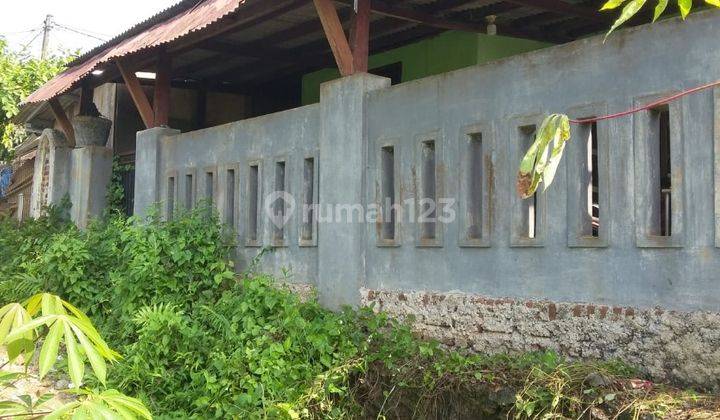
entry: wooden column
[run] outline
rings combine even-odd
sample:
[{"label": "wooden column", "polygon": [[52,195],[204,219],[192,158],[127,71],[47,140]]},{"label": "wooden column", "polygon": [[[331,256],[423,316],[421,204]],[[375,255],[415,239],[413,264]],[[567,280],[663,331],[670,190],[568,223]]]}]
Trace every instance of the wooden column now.
[{"label": "wooden column", "polygon": [[93,115],[95,111],[94,100],[94,89],[90,84],[88,78],[82,82],[81,87],[80,107],[79,111],[79,115],[84,116]]},{"label": "wooden column", "polygon": [[122,60],[117,60],[116,63],[132,99],[147,129],[148,128],[153,128],[155,121],[154,112],[140,82],[132,69],[125,65]]},{"label": "wooden column", "polygon": [[154,108],[154,127],[168,126],[169,121],[170,105],[171,78],[172,66],[171,57],[163,50],[159,55],[157,64],[153,104]]},{"label": "wooden column", "polygon": [[67,140],[70,147],[75,147],[75,141],[74,130],[70,121],[65,111],[57,98],[53,98],[48,101],[53,114],[65,135]]},{"label": "wooden column", "polygon": [[357,9],[353,16],[350,32],[350,47],[352,51],[354,70],[356,72],[368,72],[369,42],[369,31],[371,4],[371,0],[357,0]]},{"label": "wooden column", "polygon": [[331,0],[313,0],[327,39],[329,43],[337,64],[340,71],[341,75],[346,76],[354,73],[353,54],[334,5]]}]

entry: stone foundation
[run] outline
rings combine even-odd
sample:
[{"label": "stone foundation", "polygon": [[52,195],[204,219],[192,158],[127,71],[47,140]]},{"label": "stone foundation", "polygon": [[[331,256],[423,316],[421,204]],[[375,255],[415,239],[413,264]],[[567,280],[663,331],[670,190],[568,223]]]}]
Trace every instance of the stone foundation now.
[{"label": "stone foundation", "polygon": [[619,359],[637,367],[654,379],[720,390],[720,314],[708,312],[682,312],[597,305],[540,301],[521,301],[510,299],[495,299],[477,295],[456,293],[409,292],[361,289],[362,305],[375,304],[375,309],[403,319],[414,315],[413,327],[423,336],[436,339],[448,346],[459,349],[469,349],[476,352],[498,353],[552,349],[573,359]]},{"label": "stone foundation", "polygon": [[294,294],[297,295],[302,302],[306,302],[317,297],[317,290],[315,286],[311,284],[307,283],[298,283],[282,282],[277,284],[278,288],[289,291]]}]

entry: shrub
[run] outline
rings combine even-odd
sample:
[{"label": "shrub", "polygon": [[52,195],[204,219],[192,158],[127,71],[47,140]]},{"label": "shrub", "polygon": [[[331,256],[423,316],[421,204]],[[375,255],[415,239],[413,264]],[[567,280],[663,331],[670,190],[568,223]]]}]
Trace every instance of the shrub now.
[{"label": "shrub", "polygon": [[250,272],[235,278],[229,256],[230,243],[216,216],[203,207],[165,222],[153,217],[145,221],[112,217],[92,224],[85,232],[50,217],[20,225],[0,220],[0,243],[5,251],[0,256],[0,302],[7,303],[17,294],[19,286],[45,289],[75,302],[89,315],[110,344],[126,357],[110,368],[108,385],[140,398],[161,418],[230,418],[495,418],[510,415],[520,418],[578,418],[589,412],[610,418],[625,411],[635,416],[645,413],[662,414],[694,399],[635,380],[633,372],[620,363],[569,363],[551,351],[512,356],[467,355],[442,349],[438,343],[417,339],[408,326],[367,308],[334,313],[321,308],[316,301],[302,302],[290,293],[276,289],[271,277]]}]

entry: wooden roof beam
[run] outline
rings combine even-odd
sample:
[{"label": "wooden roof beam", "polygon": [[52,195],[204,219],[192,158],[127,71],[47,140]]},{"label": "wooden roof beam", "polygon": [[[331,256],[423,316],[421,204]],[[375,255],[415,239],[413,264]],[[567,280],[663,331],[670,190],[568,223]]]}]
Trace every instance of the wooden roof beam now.
[{"label": "wooden roof beam", "polygon": [[155,117],[153,109],[144,91],[140,82],[135,74],[134,70],[126,65],[122,60],[117,60],[116,63],[131,97],[147,129],[148,128],[154,127]]},{"label": "wooden roof beam", "polygon": [[161,52],[157,64],[154,91],[153,107],[154,121],[153,126],[156,127],[168,126],[169,122],[170,108],[170,103],[172,68],[172,59],[166,52]]},{"label": "wooden roof beam", "polygon": [[65,135],[67,140],[70,147],[75,147],[75,139],[74,130],[70,121],[64,109],[57,98],[53,98],[48,101],[53,114],[56,120],[60,126]]},{"label": "wooden roof beam", "polygon": [[[278,0],[271,3],[261,1],[244,7],[234,15],[212,25],[205,29],[190,34],[164,47],[168,54],[174,57],[185,53],[197,47],[198,44],[206,40],[229,34],[255,26],[306,5],[309,0]],[[163,48],[157,47],[122,58],[125,63],[133,62],[133,68],[144,68],[153,64],[156,60],[159,53]],[[120,73],[110,63],[106,63],[103,76],[92,78],[92,85],[97,86],[120,77]],[[240,12],[245,16],[250,16],[245,18],[237,17]]]},{"label": "wooden roof beam", "polygon": [[357,72],[367,72],[368,68],[369,52],[369,37],[371,0],[357,0],[357,11],[353,12],[349,37],[350,46],[352,53],[354,69]]},{"label": "wooden roof beam", "polygon": [[[380,0],[373,0],[371,4],[371,11],[374,13],[398,19],[442,29],[451,30],[456,30],[470,32],[486,32],[486,25],[463,22],[457,22],[438,17],[431,12],[424,12],[419,10],[391,5]],[[352,1],[342,0],[343,3],[352,3]],[[440,12],[443,10],[438,10],[434,12]]]},{"label": "wooden roof beam", "polygon": [[325,34],[331,49],[341,75],[346,76],[353,74],[355,72],[352,52],[336,9],[332,0],[313,0]]},{"label": "wooden roof beam", "polygon": [[[324,63],[328,61],[323,57],[328,45],[325,39],[305,43],[291,51],[281,50],[286,56],[295,55],[302,58],[294,59],[292,63],[282,70],[287,74],[298,68],[308,68],[307,63]],[[284,30],[265,38],[263,42],[270,44],[305,35],[317,29],[321,25],[318,19],[314,19]],[[405,20],[401,24],[395,18],[383,18],[370,23],[369,34],[375,37],[415,25],[416,23]],[[424,13],[438,13],[443,15],[455,9],[477,0],[440,0],[435,3],[419,6]],[[212,74],[211,77],[219,79],[232,78],[236,73],[244,74],[250,71],[257,71],[259,64],[261,69],[275,67],[275,63],[252,63],[225,69],[221,72]],[[342,21],[352,16],[353,7],[341,9],[338,13]],[[260,49],[265,48],[262,44],[255,42],[241,46],[250,49]],[[374,46],[375,42],[371,37],[370,41]],[[485,0],[489,3],[494,0]],[[370,5],[372,9],[373,0]]]},{"label": "wooden roof beam", "polygon": [[605,23],[613,21],[615,19],[610,16],[602,14],[599,11],[592,8],[568,3],[561,0],[502,0],[510,3],[556,13],[563,15],[568,15],[583,18],[594,22]]}]

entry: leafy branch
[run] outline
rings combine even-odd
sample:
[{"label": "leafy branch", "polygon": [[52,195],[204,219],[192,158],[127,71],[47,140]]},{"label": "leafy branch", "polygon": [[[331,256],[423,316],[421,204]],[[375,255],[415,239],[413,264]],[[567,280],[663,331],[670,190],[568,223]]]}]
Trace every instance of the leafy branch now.
[{"label": "leafy branch", "polygon": [[[613,24],[607,33],[606,38],[616,29],[633,17],[645,6],[647,0],[609,0],[602,6],[601,11],[613,10],[623,5],[624,6],[618,19]],[[685,19],[692,9],[692,0],[676,0],[682,19]],[[654,22],[666,11],[669,1],[667,0],[659,0],[654,9],[652,22]],[[707,5],[720,8],[720,0],[704,0]]]},{"label": "leafy branch", "polygon": [[[41,292],[22,303],[10,303],[0,309],[0,341],[6,348],[10,364],[22,356],[27,367],[35,354],[37,343],[44,337],[38,360],[39,376],[41,381],[56,364],[61,343],[67,353],[68,369],[74,388],[73,393],[81,397],[63,406],[51,413],[35,413],[35,415],[50,414],[45,418],[52,419],[71,417],[76,418],[87,418],[128,419],[140,417],[150,419],[151,415],[141,401],[111,389],[100,392],[80,389],[85,373],[86,359],[94,375],[101,384],[105,385],[107,377],[107,362],[114,362],[120,359],[120,355],[111,349],[100,335],[88,317],[76,307],[55,295]],[[0,416],[18,416],[31,412],[51,398],[44,396],[34,403],[29,396],[24,396],[23,404],[15,401],[0,401]],[[0,372],[4,385],[18,378],[17,374]]]},{"label": "leafy branch", "polygon": [[553,114],[546,117],[536,135],[535,140],[526,153],[520,164],[517,182],[517,192],[523,198],[530,198],[535,192],[542,181],[545,190],[551,185],[560,162],[566,144],[570,137],[570,122],[568,116],[563,114]]},{"label": "leafy branch", "polygon": [[[534,142],[529,148],[521,161],[516,186],[518,194],[524,199],[531,197],[542,182],[545,190],[551,185],[562,156],[566,144],[570,139],[570,118],[564,114],[551,114],[543,120],[540,128],[536,133]],[[620,16],[614,23],[607,33],[605,39],[616,29],[638,13],[648,0],[609,0],[602,6],[601,11],[615,9],[625,4]],[[696,92],[720,85],[720,81],[711,83],[693,88],[643,106],[615,114],[602,117],[594,120],[617,118],[654,107]],[[678,7],[684,20],[692,8],[692,0],[678,0]],[[668,5],[668,0],[658,0],[653,17],[653,23],[664,13]],[[704,0],[707,4],[720,8],[720,0]],[[572,121],[579,124],[588,121]]]}]

